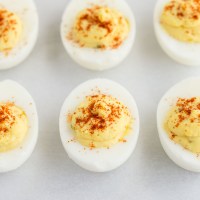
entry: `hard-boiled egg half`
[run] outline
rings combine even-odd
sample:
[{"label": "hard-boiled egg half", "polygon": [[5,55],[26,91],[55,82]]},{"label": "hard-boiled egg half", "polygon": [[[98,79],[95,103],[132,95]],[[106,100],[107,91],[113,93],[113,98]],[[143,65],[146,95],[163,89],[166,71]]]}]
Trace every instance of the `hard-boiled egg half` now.
[{"label": "hard-boiled egg half", "polygon": [[36,8],[33,0],[19,0],[15,1],[11,0],[0,0],[0,69],[7,69],[15,66],[22,62],[31,52],[35,44],[37,38],[38,32],[38,16]]},{"label": "hard-boiled egg half", "polygon": [[90,171],[99,172],[104,172],[112,170],[123,164],[130,156],[135,148],[139,133],[139,118],[137,106],[131,94],[124,88],[120,85],[112,81],[104,79],[95,79],[84,82],[71,92],[64,102],[60,114],[59,124],[62,143],[69,157],[81,167]]},{"label": "hard-boiled egg half", "polygon": [[130,51],[134,41],[136,30],[135,20],[132,12],[129,6],[124,0],[84,0],[86,1],[78,0],[72,0],[68,5],[64,13],[62,18],[61,29],[61,37],[65,48],[69,54],[77,63],[86,68],[93,70],[103,70],[108,69],[117,65],[127,56]]},{"label": "hard-boiled egg half", "polygon": [[154,26],[156,35],[159,43],[163,50],[173,59],[178,62],[183,64],[192,66],[196,66],[200,65],[200,30],[199,32],[200,26],[200,0],[158,0],[154,13]]},{"label": "hard-boiled egg half", "polygon": [[0,172],[5,172],[13,170],[21,166],[30,156],[36,144],[37,139],[38,135],[38,118],[36,108],[34,101],[30,95],[22,86],[15,82],[10,80],[6,80],[1,82],[0,83]]},{"label": "hard-boiled egg half", "polygon": [[200,172],[200,108],[200,78],[189,78],[177,84],[170,89],[161,99],[157,109],[157,124],[160,140],[163,147],[166,153],[176,164],[185,169],[196,172]]}]

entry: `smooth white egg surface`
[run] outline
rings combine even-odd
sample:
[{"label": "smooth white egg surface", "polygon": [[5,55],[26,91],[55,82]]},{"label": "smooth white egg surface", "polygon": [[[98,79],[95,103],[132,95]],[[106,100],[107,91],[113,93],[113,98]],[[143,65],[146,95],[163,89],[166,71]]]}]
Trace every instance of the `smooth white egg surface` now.
[{"label": "smooth white egg surface", "polygon": [[170,110],[172,106],[174,106],[179,98],[186,98],[199,97],[200,95],[200,78],[189,78],[187,79],[182,81],[174,86],[169,90],[167,91],[160,101],[158,105],[157,112],[157,126],[160,139],[162,145],[164,150],[171,160],[173,161],[179,166],[185,169],[196,172],[200,172],[200,157],[196,154],[189,151],[182,147],[180,144],[176,143],[170,139],[164,127],[164,123],[166,119],[166,117]]},{"label": "smooth white egg surface", "polygon": [[[133,98],[129,92],[119,84],[109,80],[103,79],[93,79],[95,80],[90,80],[83,83],[74,89],[65,100],[60,113],[59,124],[61,140],[64,147],[69,157],[77,164],[83,168],[90,171],[99,172],[104,172],[112,170],[118,167],[124,163],[130,156],[135,148],[137,141],[139,133],[139,118],[137,106]],[[116,98],[120,101],[126,106],[127,106],[133,118],[133,122],[131,125],[131,129],[129,133],[125,138],[127,142],[120,142],[114,145],[109,148],[97,148],[91,149],[87,147],[82,146],[78,141],[74,141],[74,132],[71,128],[69,123],[67,123],[67,117],[69,113],[73,113],[78,105],[84,100],[87,95],[92,95],[100,92],[102,94],[110,95]]]},{"label": "smooth white egg surface", "polygon": [[[125,1],[117,0],[88,0],[84,1],[80,0],[72,0],[67,6],[65,10],[62,18],[61,27],[61,36],[63,44],[66,50],[71,57],[75,61],[80,65],[86,68],[93,70],[105,70],[114,67],[120,63],[127,56],[131,49],[134,42],[136,31],[136,26],[134,17],[130,7]],[[82,10],[86,8],[90,8],[92,6],[90,5],[105,6],[115,9],[122,13],[122,15],[128,19],[130,26],[130,31],[127,38],[123,42],[118,48],[114,49],[98,49],[81,47],[68,39],[67,36],[71,30],[76,17],[78,13]]]},{"label": "smooth white egg surface", "polygon": [[15,1],[11,0],[0,0],[0,8],[8,10],[12,12],[17,15],[20,19],[22,23],[22,34],[18,43],[14,48],[7,53],[5,54],[4,52],[0,52],[0,69],[7,69],[18,65],[28,57],[32,50],[36,42],[37,36],[38,36],[39,22],[38,16],[35,4],[33,0],[19,0]]},{"label": "smooth white egg surface", "polygon": [[168,34],[163,28],[160,23],[160,17],[162,13],[164,6],[171,0],[158,0],[154,11],[154,28],[157,39],[160,45],[167,55],[169,56],[176,61],[182,64],[192,66],[196,66],[200,65],[200,56],[199,58],[200,50],[200,44],[198,43],[194,43],[182,42],[175,39]]},{"label": "smooth white egg surface", "polygon": [[1,153],[0,154],[0,172],[5,172],[13,170],[21,166],[30,156],[36,144],[38,136],[38,117],[36,107],[34,101],[28,92],[20,85],[14,81],[9,80],[5,80],[5,81],[0,82],[0,102],[12,102],[16,105],[22,108],[25,112],[27,116],[28,120],[28,132],[23,142],[18,148]]}]

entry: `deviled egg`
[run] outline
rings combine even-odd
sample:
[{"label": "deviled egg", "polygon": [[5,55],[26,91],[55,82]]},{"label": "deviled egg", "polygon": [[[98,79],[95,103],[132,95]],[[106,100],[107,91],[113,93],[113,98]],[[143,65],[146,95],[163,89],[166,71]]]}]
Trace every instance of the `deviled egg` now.
[{"label": "deviled egg", "polygon": [[73,90],[65,100],[60,113],[59,124],[61,140],[64,147],[69,157],[81,167],[90,171],[99,172],[104,172],[112,170],[123,164],[130,156],[135,148],[139,133],[139,117],[136,104],[130,93],[120,85],[112,81],[104,79],[93,79],[95,80],[90,80],[83,83]]},{"label": "deviled egg", "polygon": [[36,144],[37,139],[38,135],[38,118],[35,104],[32,98],[28,92],[21,86],[17,83],[13,81],[9,80],[4,81],[0,82],[0,172],[5,172],[13,170],[21,166],[30,156]]},{"label": "deviled egg", "polygon": [[127,3],[125,1],[117,0],[88,0],[84,1],[80,0],[72,0],[68,5],[63,15],[61,25],[61,37],[65,48],[69,54],[77,63],[86,68],[93,70],[103,70],[108,69],[117,65],[127,56],[130,51],[134,41],[136,30],[135,20],[131,10]]},{"label": "deviled egg", "polygon": [[177,84],[170,89],[161,99],[157,109],[157,124],[160,140],[163,147],[166,153],[176,164],[185,169],[196,172],[200,172],[200,108],[200,78],[189,78]]},{"label": "deviled egg", "polygon": [[200,0],[158,0],[154,13],[154,26],[156,35],[159,43],[162,48],[170,57],[178,62],[183,64],[192,66],[196,66],[200,65],[200,56],[199,58],[200,50]]},{"label": "deviled egg", "polygon": [[33,0],[19,0],[15,1],[11,0],[0,0],[0,69],[7,69],[15,66],[22,62],[31,52],[35,44],[37,38],[38,32],[38,16],[36,8]]}]

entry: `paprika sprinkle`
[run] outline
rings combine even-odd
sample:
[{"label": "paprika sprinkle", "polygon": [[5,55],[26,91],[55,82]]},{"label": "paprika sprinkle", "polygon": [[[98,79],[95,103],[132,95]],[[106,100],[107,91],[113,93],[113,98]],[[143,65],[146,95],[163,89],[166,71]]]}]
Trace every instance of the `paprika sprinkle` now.
[{"label": "paprika sprinkle", "polygon": [[130,113],[127,107],[126,107],[120,102],[115,98],[109,95],[101,94],[96,95],[87,96],[83,102],[78,106],[74,112],[71,117],[71,125],[74,130],[75,134],[75,138],[83,145],[88,147],[93,148],[109,147],[121,141],[125,143],[124,136],[129,132],[130,126],[132,122],[132,118]]},{"label": "paprika sprinkle", "polygon": [[166,118],[165,127],[170,138],[177,143],[181,144],[183,147],[195,153],[199,153],[200,151],[200,97],[193,97],[191,98],[179,98],[176,103],[176,104],[171,110]]}]

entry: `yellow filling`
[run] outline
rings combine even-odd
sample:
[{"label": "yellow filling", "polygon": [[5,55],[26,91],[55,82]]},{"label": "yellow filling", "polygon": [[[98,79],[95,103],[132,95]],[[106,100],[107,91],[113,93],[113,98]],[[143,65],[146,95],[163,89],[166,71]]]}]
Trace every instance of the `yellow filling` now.
[{"label": "yellow filling", "polygon": [[194,98],[186,99],[178,99],[178,100],[175,106],[169,112],[165,122],[165,127],[167,131],[170,138],[174,141],[190,151],[196,153],[200,153],[200,97],[192,97]]},{"label": "yellow filling", "polygon": [[115,48],[119,47],[122,43],[128,36],[130,30],[130,26],[128,20],[118,11],[112,8],[96,6],[85,9],[80,12],[76,18],[71,32],[70,33],[69,38],[83,47],[94,48],[100,48],[104,49],[111,48]]},{"label": "yellow filling", "polygon": [[171,0],[164,8],[160,20],[163,27],[168,33],[170,35],[176,39],[184,42],[199,43],[200,41],[200,0]]},{"label": "yellow filling", "polygon": [[5,9],[1,9],[0,7],[0,52],[7,52],[11,50],[17,45],[20,40],[22,32],[22,23],[20,18],[15,14]]},{"label": "yellow filling", "polygon": [[24,140],[28,130],[28,120],[26,115],[23,110],[14,104],[12,103],[0,103],[0,152],[5,152],[16,148],[20,146]]},{"label": "yellow filling", "polygon": [[100,95],[87,96],[85,100],[78,106],[74,112],[71,117],[71,125],[75,132],[75,139],[80,142],[84,146],[88,147],[93,148],[109,147],[121,141],[125,142],[124,138],[128,133],[132,120],[131,115],[127,107],[126,108],[123,104],[113,97],[108,95],[98,94]]}]

